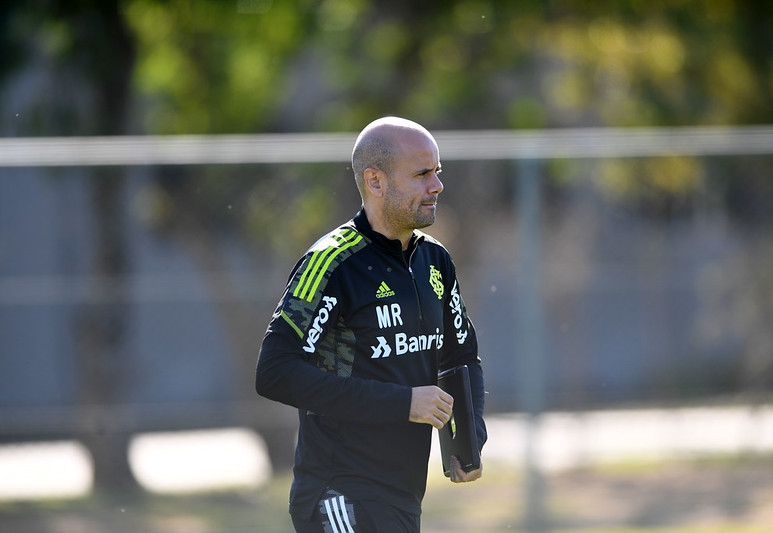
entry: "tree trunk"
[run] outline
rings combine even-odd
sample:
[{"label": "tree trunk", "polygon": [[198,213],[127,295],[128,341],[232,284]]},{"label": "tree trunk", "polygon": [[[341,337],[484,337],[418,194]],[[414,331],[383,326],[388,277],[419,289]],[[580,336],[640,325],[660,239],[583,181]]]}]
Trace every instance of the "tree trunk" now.
[{"label": "tree trunk", "polygon": [[131,434],[109,417],[109,406],[122,402],[121,385],[124,372],[126,324],[126,279],[127,267],[125,226],[122,214],[124,181],[122,176],[115,176],[104,170],[95,172],[92,182],[92,203],[94,239],[91,287],[91,300],[80,317],[78,325],[78,343],[80,362],[80,403],[84,408],[81,422],[84,443],[92,454],[95,489],[116,492],[135,491],[138,486],[131,472],[128,460],[128,444]]}]

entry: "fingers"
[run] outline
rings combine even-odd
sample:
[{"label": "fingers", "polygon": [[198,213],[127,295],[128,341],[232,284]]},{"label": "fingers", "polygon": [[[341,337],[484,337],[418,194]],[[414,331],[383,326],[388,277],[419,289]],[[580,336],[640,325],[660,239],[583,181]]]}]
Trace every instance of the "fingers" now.
[{"label": "fingers", "polygon": [[441,429],[450,419],[453,413],[453,397],[438,388],[439,395],[435,400],[434,404],[437,410],[434,414],[439,425],[433,424],[434,427]]},{"label": "fingers", "polygon": [[440,429],[446,424],[452,415],[453,403],[453,397],[436,386],[413,387],[412,394],[411,405],[409,418],[411,422],[431,424],[434,427]]},{"label": "fingers", "polygon": [[450,416],[442,415],[434,415],[429,421],[430,424],[437,429],[442,429],[450,418]]},{"label": "fingers", "polygon": [[446,423],[450,420],[452,414],[453,398],[449,396],[450,401],[446,398],[437,397],[431,400],[431,404],[428,410],[426,419],[425,421],[438,429],[442,429]]},{"label": "fingers", "polygon": [[469,472],[464,471],[457,457],[453,456],[452,455],[451,460],[450,476],[449,477],[452,482],[457,483],[472,482],[482,477],[483,465],[481,461],[481,466],[477,469]]}]

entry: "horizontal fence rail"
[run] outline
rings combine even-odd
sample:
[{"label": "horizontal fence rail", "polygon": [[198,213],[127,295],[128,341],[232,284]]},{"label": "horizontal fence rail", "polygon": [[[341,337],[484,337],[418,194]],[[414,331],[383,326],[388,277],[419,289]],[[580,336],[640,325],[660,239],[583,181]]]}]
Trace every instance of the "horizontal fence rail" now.
[{"label": "horizontal fence rail", "polygon": [[0,306],[64,305],[69,304],[99,304],[121,302],[148,304],[175,302],[184,303],[209,301],[228,302],[247,302],[276,297],[275,288],[284,285],[286,278],[281,274],[263,275],[260,280],[251,279],[248,272],[218,272],[210,271],[205,274],[210,284],[219,288],[214,291],[201,283],[199,273],[176,273],[172,274],[152,273],[136,273],[124,276],[62,275],[44,275],[8,276],[0,274]]},{"label": "horizontal fence rail", "polygon": [[[0,138],[0,167],[154,165],[349,162],[356,133],[303,133],[297,134],[214,135],[81,137]],[[504,130],[439,131],[435,133],[443,160],[486,160],[631,157],[675,155],[748,155],[773,153],[773,126],[744,126],[738,127],[620,128],[590,128],[516,131]]]}]

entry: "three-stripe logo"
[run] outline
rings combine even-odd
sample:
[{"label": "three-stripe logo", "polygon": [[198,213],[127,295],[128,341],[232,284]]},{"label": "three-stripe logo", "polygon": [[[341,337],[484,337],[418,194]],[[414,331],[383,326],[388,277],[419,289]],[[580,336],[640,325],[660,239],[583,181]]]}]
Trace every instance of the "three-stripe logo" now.
[{"label": "three-stripe logo", "polygon": [[312,301],[321,282],[330,265],[335,258],[344,251],[353,246],[357,245],[363,239],[362,235],[350,230],[337,235],[332,236],[339,245],[319,249],[314,252],[311,257],[293,292],[293,296],[299,298],[304,299],[310,302]]},{"label": "three-stripe logo", "polygon": [[355,533],[349,515],[344,496],[340,495],[335,497],[324,500],[324,505],[330,525],[332,529],[333,533]]}]

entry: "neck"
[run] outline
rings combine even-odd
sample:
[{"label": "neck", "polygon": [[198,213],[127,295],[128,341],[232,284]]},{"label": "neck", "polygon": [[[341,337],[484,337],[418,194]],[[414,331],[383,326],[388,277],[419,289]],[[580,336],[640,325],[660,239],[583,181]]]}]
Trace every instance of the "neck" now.
[{"label": "neck", "polygon": [[401,231],[392,229],[386,222],[377,210],[364,207],[364,210],[369,223],[372,229],[391,240],[398,240],[401,242],[403,250],[407,250],[413,231],[411,230],[405,230]]}]

